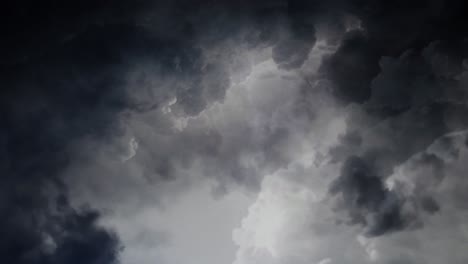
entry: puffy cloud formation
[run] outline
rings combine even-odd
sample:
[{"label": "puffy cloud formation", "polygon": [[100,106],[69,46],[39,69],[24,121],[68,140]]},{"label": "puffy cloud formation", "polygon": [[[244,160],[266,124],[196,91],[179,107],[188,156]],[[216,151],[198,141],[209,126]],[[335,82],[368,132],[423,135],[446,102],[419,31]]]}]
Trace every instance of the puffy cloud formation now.
[{"label": "puffy cloud formation", "polygon": [[[165,211],[189,212],[189,205],[175,210],[178,198],[207,183],[213,199],[221,200],[235,192],[246,192],[254,201],[232,236],[238,249],[232,261],[237,264],[258,263],[466,263],[468,237],[465,175],[468,143],[467,18],[468,5],[462,0],[405,1],[345,0],[318,1],[284,0],[232,1],[100,1],[7,1],[0,10],[0,87],[0,234],[0,258],[2,262],[28,264],[150,262],[154,256],[130,258],[145,240],[155,248],[171,241],[171,235],[150,225],[142,212],[156,210],[155,218],[162,217]],[[205,201],[201,199],[196,210],[202,211]],[[154,257],[164,263],[175,259]],[[141,240],[131,234],[145,233]],[[142,227],[132,224],[141,221],[145,223]],[[206,221],[217,222],[215,215]]]}]

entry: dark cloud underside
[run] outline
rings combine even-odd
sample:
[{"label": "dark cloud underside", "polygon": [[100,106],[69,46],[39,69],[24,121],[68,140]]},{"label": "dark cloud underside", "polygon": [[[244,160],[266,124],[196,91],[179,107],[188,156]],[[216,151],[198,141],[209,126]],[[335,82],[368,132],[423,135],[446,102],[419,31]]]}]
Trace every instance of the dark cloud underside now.
[{"label": "dark cloud underside", "polygon": [[[334,162],[343,164],[340,174],[330,188],[330,194],[344,198],[338,209],[347,213],[349,223],[364,225],[369,236],[378,236],[415,227],[444,207],[426,193],[408,196],[384,185],[395,167],[425,149],[437,139],[448,133],[468,128],[467,110],[468,89],[467,68],[468,4],[460,0],[403,1],[345,0],[321,1],[181,1],[53,1],[8,1],[0,5],[0,123],[0,262],[25,264],[92,263],[101,264],[116,263],[121,246],[116,234],[98,225],[100,214],[91,207],[72,208],[62,172],[75,161],[77,147],[84,138],[104,143],[124,133],[123,123],[128,113],[145,113],[160,110],[175,97],[174,108],[181,117],[195,116],[216,102],[222,102],[232,81],[229,71],[232,66],[232,56],[225,49],[217,53],[213,51],[231,41],[248,49],[271,47],[271,57],[279,69],[290,71],[301,69],[321,36],[336,44],[336,50],[322,61],[317,78],[330,82],[332,95],[340,102],[340,107],[358,104],[370,122],[363,125],[358,116],[350,115],[348,132],[330,153]],[[258,146],[238,144],[238,149],[221,152],[217,147],[223,135],[178,133],[173,140],[191,148],[181,153],[158,153],[150,155],[151,163],[162,179],[174,177],[171,161],[207,157],[222,168],[212,170],[238,178],[233,181],[254,185],[259,183],[249,178],[250,171],[241,167],[234,156],[260,147],[276,164],[272,169],[288,163],[280,152],[290,130],[283,128],[265,135],[267,139]],[[138,67],[148,67],[133,79],[127,76]],[[441,161],[429,155],[424,162],[436,166]],[[348,30],[350,17],[361,24]],[[152,76],[159,76],[158,83],[152,83]],[[408,203],[417,210],[405,210]],[[155,125],[164,131],[164,123]],[[94,175],[105,179],[109,175]]]}]

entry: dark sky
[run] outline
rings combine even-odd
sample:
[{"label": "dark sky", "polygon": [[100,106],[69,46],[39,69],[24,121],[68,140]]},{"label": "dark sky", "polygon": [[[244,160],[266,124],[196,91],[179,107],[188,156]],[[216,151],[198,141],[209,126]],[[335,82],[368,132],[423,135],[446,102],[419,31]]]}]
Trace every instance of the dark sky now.
[{"label": "dark sky", "polygon": [[[219,232],[221,217],[205,208],[213,201],[228,201],[231,194],[242,193],[250,197],[232,238],[235,248],[230,263],[348,264],[369,263],[400,264],[468,263],[468,219],[466,165],[468,158],[468,2],[460,0],[326,0],[200,1],[100,0],[40,1],[26,0],[0,3],[0,262],[15,264],[136,264],[153,263],[186,264],[191,255],[217,255],[216,242],[205,240],[207,252],[189,253],[182,261],[174,255],[186,254],[168,229],[184,230],[176,220],[170,228],[156,225],[158,217],[190,219],[201,212],[207,235]],[[145,232],[135,217],[148,210],[160,212],[144,221],[155,221],[148,238],[129,234]],[[175,205],[186,193],[206,191],[210,196],[179,207]],[[139,249],[163,248],[155,254],[146,255]],[[184,239],[193,241],[191,230]]]}]

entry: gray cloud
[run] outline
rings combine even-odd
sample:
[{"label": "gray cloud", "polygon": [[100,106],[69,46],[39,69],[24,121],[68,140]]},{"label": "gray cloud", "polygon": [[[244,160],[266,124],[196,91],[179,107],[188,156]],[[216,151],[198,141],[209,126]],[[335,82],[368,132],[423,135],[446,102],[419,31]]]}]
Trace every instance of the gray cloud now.
[{"label": "gray cloud", "polygon": [[[375,239],[392,235],[405,240],[412,231],[427,239],[426,226],[443,231],[445,212],[456,215],[456,209],[463,210],[464,184],[462,178],[465,143],[449,135],[467,129],[466,4],[461,1],[345,1],[204,1],[195,3],[190,1],[135,2],[75,1],[65,4],[57,1],[8,3],[2,11],[0,27],[4,33],[0,49],[0,79],[3,87],[0,96],[0,113],[3,128],[0,134],[0,226],[6,235],[0,240],[0,258],[9,263],[62,263],[67,262],[118,263],[119,242],[114,232],[99,225],[100,213],[92,208],[138,210],[140,204],[170,205],[169,199],[206,177],[214,182],[216,198],[238,188],[262,193],[263,177],[291,169],[293,164],[309,167],[309,159],[315,159],[315,166],[334,167],[319,173],[329,176],[321,206],[329,206],[341,198],[340,207],[328,216],[345,217],[348,223],[361,225],[367,237],[353,243],[353,250],[365,248],[367,253],[354,258],[357,262],[380,245]],[[423,262],[425,258],[404,253],[399,261],[380,252],[384,262],[407,261]],[[334,263],[331,255],[317,255],[312,260],[318,263]],[[355,226],[339,226],[349,230],[346,239],[356,237]],[[289,255],[283,259],[302,264],[306,259]],[[419,170],[431,171],[425,182],[418,174]],[[292,184],[302,175],[290,176],[285,184]],[[458,254],[452,262],[462,262],[466,257]],[[407,175],[395,175],[401,167],[408,171]],[[394,243],[381,242],[392,250]],[[77,206],[90,203],[93,208]]]},{"label": "gray cloud", "polygon": [[[358,111],[352,112],[347,134],[343,135],[340,143],[330,152],[335,162],[347,160],[344,165],[340,178],[347,179],[349,175],[354,175],[352,166],[347,166],[349,160],[348,156],[358,155],[371,170],[355,175],[375,175],[371,177],[359,177],[355,179],[373,179],[374,187],[359,191],[352,183],[340,185],[345,196],[348,187],[357,192],[352,192],[358,198],[372,193],[369,189],[377,191],[382,199],[370,199],[375,202],[386,200],[387,193],[392,193],[383,188],[382,182],[390,175],[395,167],[405,161],[414,154],[426,148],[437,139],[448,133],[465,129],[467,125],[463,118],[466,108],[464,101],[465,91],[459,89],[463,81],[458,77],[462,75],[461,60],[454,60],[448,61],[449,55],[440,55],[443,49],[440,43],[433,43],[423,50],[422,54],[407,52],[398,59],[388,58],[382,58],[380,64],[383,70],[371,83],[369,100],[363,105],[365,113]],[[433,211],[439,208],[430,197],[424,197],[420,202],[423,208]],[[440,162],[438,158],[428,155],[420,161],[429,166],[438,167]],[[413,214],[406,222],[399,216],[396,224],[401,230],[406,225],[410,226],[418,216]],[[447,60],[447,67],[434,66],[433,60],[446,56]],[[391,200],[398,204],[403,208],[403,201],[399,198]],[[395,209],[395,215],[400,215],[399,209]],[[354,210],[349,210],[352,220]],[[390,221],[391,216],[382,218]],[[365,218],[361,219],[361,223],[366,222]],[[454,156],[458,151],[452,150]],[[451,145],[447,139],[447,146]],[[391,227],[386,231],[392,231]]]}]

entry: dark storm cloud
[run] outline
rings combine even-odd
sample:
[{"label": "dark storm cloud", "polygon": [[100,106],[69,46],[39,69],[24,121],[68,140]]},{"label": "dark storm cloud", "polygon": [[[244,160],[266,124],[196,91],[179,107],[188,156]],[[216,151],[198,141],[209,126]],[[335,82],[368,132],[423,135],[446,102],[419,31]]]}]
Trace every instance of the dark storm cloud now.
[{"label": "dark storm cloud", "polygon": [[[373,161],[355,156],[351,156],[344,163],[340,177],[335,180],[330,187],[330,191],[332,195],[340,195],[341,206],[348,212],[351,224],[359,224],[365,226],[367,236],[378,236],[408,228],[415,228],[420,226],[423,212],[431,214],[435,213],[439,211],[439,205],[432,197],[416,194],[410,197],[405,196],[398,192],[398,186],[394,189],[389,189],[384,182],[385,179],[375,171]],[[440,160],[435,156],[428,155],[419,162],[431,166],[443,166]]]},{"label": "dark storm cloud", "polygon": [[[335,54],[324,60],[321,70],[334,86],[333,92],[345,103],[359,103],[365,111],[352,116],[348,123],[348,131],[337,146],[330,151],[333,161],[343,161],[342,173],[331,189],[332,193],[341,193],[345,200],[349,198],[348,205],[343,207],[352,221],[363,224],[367,227],[368,235],[375,236],[408,228],[416,221],[423,220],[424,216],[417,212],[406,218],[407,209],[403,210],[410,201],[417,200],[418,206],[429,213],[443,208],[444,204],[437,204],[429,194],[401,197],[383,186],[383,181],[393,173],[394,168],[425,149],[436,140],[448,133],[463,130],[468,127],[465,117],[468,110],[466,106],[467,90],[464,78],[466,53],[465,45],[467,33],[464,13],[468,7],[460,1],[416,1],[409,3],[378,1],[350,1],[346,7],[362,21],[362,28],[346,34]],[[442,174],[440,158],[427,154],[421,162],[427,167],[432,167],[436,174]],[[457,153],[456,148],[452,148],[451,155],[455,157]],[[356,133],[360,141],[346,139],[356,138]],[[440,184],[439,180],[431,184]]]},{"label": "dark storm cloud", "polygon": [[47,211],[38,204],[27,206],[19,203],[18,199],[8,201],[11,203],[9,208],[2,208],[3,217],[1,222],[2,228],[2,236],[0,253],[3,261],[9,263],[94,263],[98,264],[105,263],[116,263],[121,246],[118,240],[113,233],[96,225],[100,214],[90,209],[75,211],[62,201],[53,210]]},{"label": "dark storm cloud", "polygon": [[[121,122],[127,112],[143,113],[160,109],[162,104],[177,97],[174,108],[183,116],[197,115],[214,101],[222,101],[230,81],[223,61],[206,57],[201,50],[234,35],[247,24],[242,17],[259,28],[258,35],[248,41],[251,45],[272,44],[277,38],[276,30],[271,30],[270,22],[284,13],[283,3],[237,4],[203,2],[198,5],[183,1],[177,3],[163,2],[156,4],[146,1],[129,2],[125,1],[70,1],[66,3],[59,1],[25,1],[5,4],[2,9],[1,23],[2,41],[0,45],[1,113],[2,130],[0,134],[1,158],[1,193],[0,206],[1,230],[0,257],[4,263],[114,263],[118,261],[119,242],[113,233],[97,226],[99,214],[92,209],[73,209],[66,198],[68,191],[63,184],[62,171],[75,161],[75,150],[83,139],[91,138],[96,142],[108,142],[122,133]],[[298,67],[303,63],[315,40],[313,25],[293,22],[290,36],[283,36],[274,56],[285,68]],[[171,160],[159,159],[153,162],[158,174],[171,175]],[[225,167],[237,177],[247,177],[233,164],[225,163]],[[210,19],[219,14],[221,30],[215,32]],[[196,144],[197,140],[212,141],[211,137],[187,138],[184,144]],[[128,72],[139,67],[149,68],[130,78]],[[210,148],[194,147],[196,152],[210,152]],[[297,46],[293,51],[289,49],[290,42]],[[160,76],[156,84],[151,76]],[[205,43],[207,47],[200,47],[200,43]]]},{"label": "dark storm cloud", "polygon": [[272,58],[277,63],[279,68],[290,69],[299,68],[307,58],[316,41],[315,32],[314,21],[308,20],[299,16],[299,18],[294,17],[287,25],[285,36],[281,37],[279,41],[275,45],[272,50]]},{"label": "dark storm cloud", "polygon": [[[63,186],[62,171],[74,162],[77,147],[83,139],[91,138],[97,142],[106,142],[123,133],[122,121],[129,112],[145,113],[160,110],[163,105],[176,98],[174,108],[181,117],[195,116],[215,102],[222,102],[231,80],[229,73],[231,56],[225,49],[210,58],[207,54],[230,38],[250,48],[271,47],[273,59],[281,69],[292,70],[301,68],[317,40],[318,24],[330,24],[331,30],[322,32],[339,44],[337,51],[322,62],[321,76],[333,83],[333,92],[342,102],[362,104],[372,124],[350,124],[352,134],[344,136],[342,144],[333,155],[336,161],[344,161],[343,169],[331,192],[350,198],[346,207],[353,222],[369,225],[369,235],[381,235],[387,232],[401,230],[409,225],[401,208],[407,201],[384,187],[383,182],[393,168],[444,134],[467,127],[466,114],[466,58],[467,8],[464,1],[313,1],[165,1],[158,3],[151,1],[11,1],[1,7],[0,78],[1,83],[0,106],[0,212],[1,224],[0,260],[9,263],[116,263],[119,244],[113,233],[97,226],[99,214],[91,209],[73,210],[67,199],[67,188]],[[147,161],[158,174],[174,178],[174,156],[187,163],[202,154],[215,164],[212,174],[224,172],[250,185],[259,184],[249,178],[253,169],[240,167],[240,154],[258,148],[264,150],[265,157],[279,164],[288,163],[281,150],[285,149],[288,127],[275,131],[267,131],[260,143],[248,145],[249,140],[235,138],[234,142],[243,142],[219,152],[216,145],[223,141],[221,135],[196,131],[189,135],[175,134],[171,141],[180,149],[190,145],[190,151],[174,154],[169,146],[166,153],[151,153],[146,157],[136,157]],[[361,22],[361,28],[346,32],[345,18],[349,14]],[[427,197],[421,200],[425,211],[434,212],[443,207]],[[147,69],[129,77],[129,72],[140,67]],[[156,123],[153,128],[166,130],[165,123]],[[369,165],[367,156],[374,156]]]},{"label": "dark storm cloud", "polygon": [[[3,40],[1,46],[1,114],[2,129],[0,133],[1,151],[1,176],[0,223],[2,236],[0,244],[0,260],[6,263],[117,263],[120,245],[113,233],[96,225],[100,214],[92,209],[73,209],[67,200],[67,189],[62,184],[61,173],[74,159],[73,147],[83,138],[91,137],[99,141],[105,141],[120,133],[119,114],[126,110],[146,111],[158,106],[161,101],[173,94],[190,100],[180,100],[179,105],[187,114],[197,114],[207,103],[204,98],[197,98],[204,86],[208,87],[199,76],[206,74],[216,75],[210,85],[222,90],[227,86],[220,68],[208,66],[202,70],[200,64],[200,52],[191,47],[190,36],[186,36],[183,43],[178,39],[157,38],[141,27],[127,21],[127,15],[136,15],[130,10],[119,10],[127,5],[108,8],[104,2],[74,2],[65,4],[57,1],[39,3],[28,2],[5,8],[2,17]],[[181,78],[190,79],[191,88],[176,87],[151,102],[133,101],[126,91],[126,71],[134,63],[139,63],[144,60],[156,61],[163,73],[179,73]],[[216,100],[221,99],[223,93],[208,89],[209,99]]]},{"label": "dark storm cloud", "polygon": [[[82,212],[74,212],[67,203],[59,204],[52,192],[57,192],[64,196],[67,192],[61,184],[60,172],[73,158],[69,148],[77,140],[88,135],[99,137],[109,134],[114,122],[113,117],[126,103],[121,90],[113,88],[119,83],[112,75],[118,74],[118,67],[110,66],[115,58],[107,58],[98,45],[95,49],[84,53],[81,47],[89,48],[86,42],[75,43],[56,51],[55,56],[21,65],[11,66],[2,71],[2,94],[1,98],[2,132],[2,197],[1,223],[2,233],[7,235],[2,237],[1,259],[9,263],[74,263],[74,261],[90,263],[114,263],[117,259],[118,243],[113,234],[96,226],[97,212],[86,209]],[[51,208],[61,206],[54,215]],[[89,38],[95,37],[91,32]]]},{"label": "dark storm cloud", "polygon": [[368,227],[367,233],[370,235],[380,235],[384,233],[402,229],[406,227],[407,223],[402,214],[402,207],[404,202],[394,193],[386,189],[382,180],[372,168],[372,164],[368,164],[365,160],[357,157],[350,157],[345,162],[342,168],[342,174],[332,185],[330,190],[332,194],[341,193],[345,208],[349,211],[352,222],[362,224]]},{"label": "dark storm cloud", "polygon": [[[400,197],[397,191],[390,191],[384,185],[385,179],[391,175],[395,167],[406,161],[414,155],[424,150],[435,141],[447,133],[466,129],[468,125],[464,117],[468,112],[468,108],[463,105],[448,103],[435,103],[418,108],[412,109],[400,115],[383,120],[379,120],[369,128],[362,124],[355,126],[351,124],[350,132],[343,137],[337,147],[333,148],[330,153],[336,161],[344,160],[341,173],[337,181],[331,188],[332,193],[342,193],[345,203],[351,203],[341,208],[348,212],[353,222],[365,225],[368,230],[368,235],[381,235],[387,232],[402,230],[407,227],[414,226],[420,219],[419,211],[409,213],[404,209],[405,204],[416,203],[430,213],[440,207],[434,203],[431,197],[416,193],[408,197]],[[443,177],[443,164],[439,157],[427,154],[421,157],[419,163],[431,168],[439,177]],[[440,147],[445,142],[445,152],[449,155],[456,157],[458,149],[451,145],[449,139],[441,139]],[[350,140],[354,137],[362,138],[362,143],[357,140]],[[404,216],[403,211],[407,212],[411,216]],[[366,216],[372,219],[371,223],[366,220]],[[441,181],[434,181],[433,184],[439,184]],[[378,221],[392,221],[383,223]],[[353,156],[358,154],[360,158]],[[358,133],[355,129],[360,129]]]},{"label": "dark storm cloud", "polygon": [[364,32],[357,30],[347,33],[341,43],[337,51],[323,62],[321,71],[332,80],[335,85],[334,94],[345,101],[362,103],[368,99],[371,93],[370,88],[370,84],[373,79],[379,72],[379,64],[378,66],[379,57],[377,53]]},{"label": "dark storm cloud", "polygon": [[465,13],[467,9],[466,2],[455,0],[451,1],[436,0],[432,1],[390,1],[333,1],[323,9],[333,12],[347,12],[357,17],[361,22],[360,28],[355,31],[348,32],[344,37],[337,52],[323,62],[322,70],[335,85],[335,92],[339,98],[347,102],[355,102],[362,103],[368,100],[371,94],[370,88],[371,82],[380,72],[379,61],[385,56],[399,56],[410,50],[420,51],[435,41],[441,41],[446,50],[450,50],[450,59],[459,60],[466,55],[466,51],[462,51],[463,45],[457,44],[465,39],[467,30]]}]

